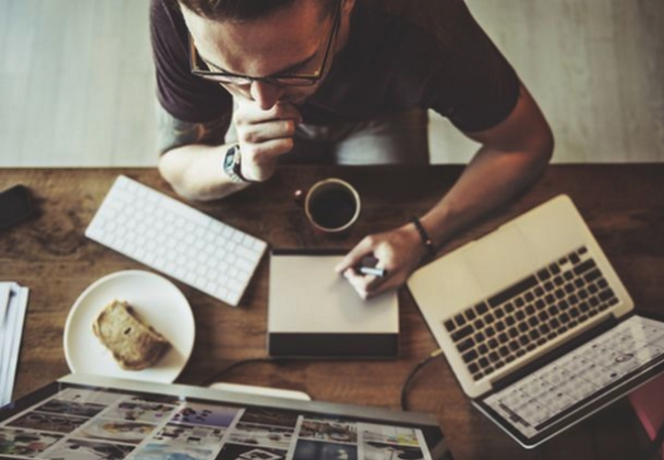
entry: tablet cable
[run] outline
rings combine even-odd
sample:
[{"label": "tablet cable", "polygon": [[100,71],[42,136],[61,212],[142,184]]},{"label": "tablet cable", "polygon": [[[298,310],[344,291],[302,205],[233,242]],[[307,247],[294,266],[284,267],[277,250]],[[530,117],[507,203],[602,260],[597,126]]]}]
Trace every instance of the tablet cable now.
[{"label": "tablet cable", "polygon": [[407,394],[409,387],[417,373],[436,358],[443,355],[443,349],[437,349],[428,356],[418,363],[413,369],[407,377],[402,387],[400,400],[401,404],[401,408],[404,412],[408,410],[407,405]]}]

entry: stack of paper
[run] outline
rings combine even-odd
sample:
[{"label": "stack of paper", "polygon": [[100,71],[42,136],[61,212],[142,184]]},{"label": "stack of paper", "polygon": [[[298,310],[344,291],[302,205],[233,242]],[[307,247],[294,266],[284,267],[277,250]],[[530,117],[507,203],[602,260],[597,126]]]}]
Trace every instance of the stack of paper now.
[{"label": "stack of paper", "polygon": [[24,322],[27,308],[29,289],[12,282],[0,282],[0,407],[6,405],[11,401],[15,380]]}]

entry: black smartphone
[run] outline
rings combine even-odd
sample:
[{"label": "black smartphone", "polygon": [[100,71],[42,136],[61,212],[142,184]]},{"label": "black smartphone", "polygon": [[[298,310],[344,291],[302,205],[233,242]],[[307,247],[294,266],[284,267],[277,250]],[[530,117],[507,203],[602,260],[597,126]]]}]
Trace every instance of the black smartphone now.
[{"label": "black smartphone", "polygon": [[26,220],[33,214],[33,209],[31,197],[29,189],[22,185],[16,185],[0,192],[0,232],[10,227]]}]

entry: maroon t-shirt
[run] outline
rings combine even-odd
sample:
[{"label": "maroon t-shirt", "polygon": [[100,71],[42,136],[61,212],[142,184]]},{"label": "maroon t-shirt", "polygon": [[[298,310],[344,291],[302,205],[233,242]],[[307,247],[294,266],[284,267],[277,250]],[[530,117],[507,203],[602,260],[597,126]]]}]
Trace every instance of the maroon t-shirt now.
[{"label": "maroon t-shirt", "polygon": [[[417,108],[432,109],[446,117],[459,129],[472,132],[487,129],[504,120],[512,111],[518,98],[519,82],[514,70],[475,21],[462,0],[358,0],[351,16],[350,35],[346,46],[334,57],[329,74],[316,92],[300,108],[305,123],[320,124],[336,120],[359,121],[371,119],[381,114]],[[206,122],[225,116],[232,108],[232,97],[221,86],[192,75],[189,67],[187,29],[181,14],[172,0],[152,0],[150,13],[152,43],[157,74],[158,97],[161,104],[175,118],[190,122]]]}]

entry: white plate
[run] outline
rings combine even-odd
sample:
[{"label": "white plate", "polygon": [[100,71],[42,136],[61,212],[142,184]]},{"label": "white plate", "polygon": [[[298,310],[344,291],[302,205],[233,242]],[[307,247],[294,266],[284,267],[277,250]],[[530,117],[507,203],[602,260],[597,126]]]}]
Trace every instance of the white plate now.
[{"label": "white plate", "polygon": [[[156,382],[169,383],[173,382],[185,366],[192,352],[195,339],[195,327],[194,318],[188,302],[180,290],[168,280],[151,272],[131,270],[113,273],[98,280],[88,287],[78,298],[72,308],[67,319],[64,336],[64,347],[67,364],[72,372],[92,374]],[[114,299],[127,301],[135,310],[139,316],[167,339],[172,345],[167,352],[155,365],[140,371],[124,371],[116,362],[110,353],[93,333],[92,326],[99,313]]]}]

